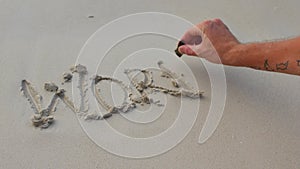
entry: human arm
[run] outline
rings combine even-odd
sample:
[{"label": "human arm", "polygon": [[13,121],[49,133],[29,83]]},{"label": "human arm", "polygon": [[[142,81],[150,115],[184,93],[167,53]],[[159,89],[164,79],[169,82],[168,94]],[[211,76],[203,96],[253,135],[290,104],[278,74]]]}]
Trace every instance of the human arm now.
[{"label": "human arm", "polygon": [[284,40],[270,42],[254,43],[250,43],[242,44],[238,45],[230,51],[228,53],[229,56],[232,57],[232,65],[235,66],[249,67],[255,69],[279,72],[291,74],[300,75],[300,37]]},{"label": "human arm", "polygon": [[219,19],[214,19],[203,22],[197,25],[186,32],[181,39],[185,44],[179,47],[178,50],[180,53],[204,58],[214,63],[221,63],[225,65],[248,67],[256,69],[300,75],[300,37],[291,39],[270,42],[248,43],[240,43],[230,31],[228,27]]}]

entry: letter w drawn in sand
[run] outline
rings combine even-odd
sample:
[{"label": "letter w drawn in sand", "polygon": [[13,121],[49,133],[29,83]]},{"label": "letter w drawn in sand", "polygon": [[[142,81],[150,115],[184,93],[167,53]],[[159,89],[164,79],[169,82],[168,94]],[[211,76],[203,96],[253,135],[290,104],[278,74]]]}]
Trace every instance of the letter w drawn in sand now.
[{"label": "letter w drawn in sand", "polygon": [[72,111],[77,112],[77,110],[74,106],[74,105],[65,95],[65,90],[63,89],[57,89],[52,97],[49,104],[46,108],[42,108],[42,96],[38,94],[38,93],[31,84],[31,83],[26,80],[22,80],[21,85],[21,91],[23,94],[27,99],[31,105],[31,107],[34,111],[34,115],[31,120],[32,120],[32,122],[35,127],[48,128],[50,124],[52,124],[54,120],[54,118],[52,114],[56,109],[57,102],[59,98],[69,107]]}]

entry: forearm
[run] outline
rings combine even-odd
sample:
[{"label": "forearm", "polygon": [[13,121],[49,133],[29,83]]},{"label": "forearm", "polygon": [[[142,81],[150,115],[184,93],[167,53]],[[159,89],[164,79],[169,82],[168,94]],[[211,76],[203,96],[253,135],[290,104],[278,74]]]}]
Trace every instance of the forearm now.
[{"label": "forearm", "polygon": [[242,44],[233,49],[228,53],[228,59],[232,61],[224,64],[235,66],[249,67],[251,68],[270,71],[286,73],[291,74],[295,74],[300,75],[300,37],[291,39],[272,42]]}]

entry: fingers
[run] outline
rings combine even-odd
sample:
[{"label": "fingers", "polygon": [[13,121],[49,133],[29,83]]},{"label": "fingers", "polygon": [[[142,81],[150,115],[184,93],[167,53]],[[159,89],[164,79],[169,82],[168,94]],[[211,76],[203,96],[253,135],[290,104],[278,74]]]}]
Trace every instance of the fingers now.
[{"label": "fingers", "polygon": [[226,26],[228,25],[225,25],[223,21],[221,19],[217,18],[212,20],[214,21],[213,22],[219,26],[226,28],[228,30],[230,29]]},{"label": "fingers", "polygon": [[186,44],[192,45],[199,44],[202,42],[202,32],[199,28],[195,27],[190,28],[187,32],[186,30],[185,34],[182,36],[181,41],[182,41]]},{"label": "fingers", "polygon": [[215,30],[222,29],[226,28],[228,31],[228,27],[221,21],[221,19],[216,18],[218,19],[207,20],[196,25],[185,32],[180,41],[180,42],[184,42],[184,45],[178,45],[181,43],[178,43],[177,53],[180,54],[185,54],[195,56],[198,54],[201,54],[202,48],[206,48],[207,45],[202,45],[211,42],[206,42],[204,41],[209,41],[206,35],[215,36],[213,31]]},{"label": "fingers", "polygon": [[184,46],[180,46],[178,49],[179,52],[183,54],[194,56],[197,56],[196,52],[191,49],[192,48],[187,45],[182,45]]},{"label": "fingers", "polygon": [[[195,47],[200,45],[203,41],[204,33],[207,28],[212,25],[213,20],[207,20],[191,28],[187,31],[185,33],[178,44],[178,50],[175,50],[178,52],[182,54],[184,54],[196,56],[196,52],[193,50]],[[182,46],[180,44],[179,46],[180,42],[185,42],[183,43],[187,45]],[[216,22],[221,22],[218,20],[216,20]]]},{"label": "fingers", "polygon": [[202,22],[186,31],[181,40],[183,42],[183,45],[179,45],[179,42],[177,48],[175,51],[178,56],[185,54],[191,56],[196,56],[207,60],[214,63],[222,63],[221,60],[228,60],[228,53],[232,48],[240,43],[225,24],[219,19],[213,19]]},{"label": "fingers", "polygon": [[185,42],[186,44],[193,45],[198,45],[203,41],[202,38],[207,32],[207,31],[210,32],[210,30],[215,29],[218,27],[226,28],[228,31],[228,27],[223,23],[221,19],[215,18],[217,19],[207,20],[202,22],[196,25],[185,32],[181,39],[181,41]]},{"label": "fingers", "polygon": [[196,27],[193,27],[187,31],[183,36],[179,42],[178,45],[177,50],[175,50],[176,54],[180,57],[183,54],[189,55],[196,56],[196,52],[192,50],[192,46],[199,45],[201,44],[202,40],[202,33],[200,29]]},{"label": "fingers", "polygon": [[190,55],[191,56],[195,56],[203,58],[207,57],[212,52],[216,50],[214,48],[207,36],[204,35],[202,38],[202,42],[201,43],[196,45],[194,43],[193,45],[185,44],[181,46],[178,47],[178,52],[182,54]]}]

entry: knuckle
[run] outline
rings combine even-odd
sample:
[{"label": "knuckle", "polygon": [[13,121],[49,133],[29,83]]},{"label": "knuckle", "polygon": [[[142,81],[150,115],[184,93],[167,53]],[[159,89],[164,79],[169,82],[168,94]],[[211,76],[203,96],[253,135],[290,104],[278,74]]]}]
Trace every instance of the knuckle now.
[{"label": "knuckle", "polygon": [[211,24],[212,24],[213,21],[211,20],[207,20],[202,23],[207,26]]},{"label": "knuckle", "polygon": [[223,23],[221,19],[220,18],[216,18],[212,20],[214,21],[214,22],[219,24]]}]

